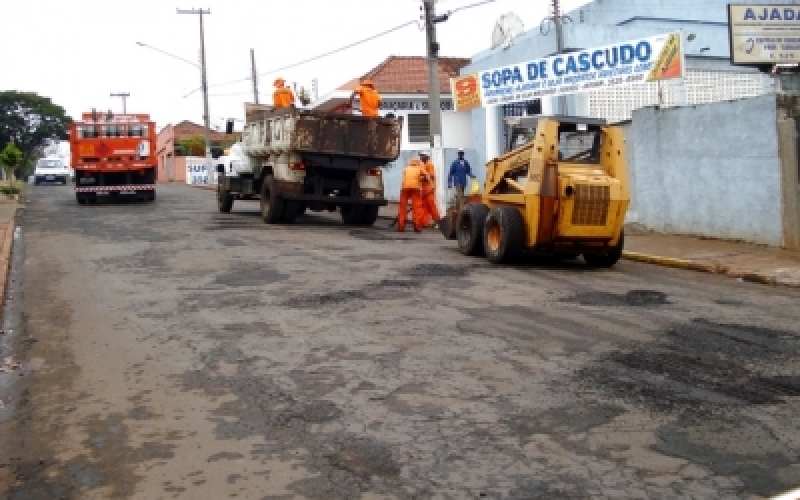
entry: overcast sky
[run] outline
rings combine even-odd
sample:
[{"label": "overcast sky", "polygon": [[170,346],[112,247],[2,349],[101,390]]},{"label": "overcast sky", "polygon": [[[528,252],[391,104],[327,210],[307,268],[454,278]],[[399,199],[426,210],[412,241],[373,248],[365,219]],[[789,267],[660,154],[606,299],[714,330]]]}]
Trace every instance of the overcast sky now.
[{"label": "overcast sky", "polygon": [[[320,96],[371,69],[390,55],[425,55],[425,34],[415,25],[314,62],[279,72],[272,71],[368,37],[419,17],[421,0],[205,0],[204,4],[176,3],[166,0],[2,0],[0,8],[0,41],[3,69],[0,73],[0,90],[32,91],[51,98],[74,117],[92,109],[122,111],[122,99],[110,97],[109,93],[128,92],[127,112],[149,113],[159,127],[186,119],[202,123],[203,108],[199,69],[155,50],[137,45],[137,41],[199,64],[199,16],[177,14],[175,9],[210,8],[212,13],[204,18],[211,125],[221,126],[226,117],[243,117],[242,102],[252,101],[252,84],[250,80],[250,48],[254,49],[262,102],[271,102],[272,82],[277,75],[310,89],[312,78],[318,78]],[[537,27],[549,11],[549,0],[500,0],[456,13],[445,23],[437,24],[442,56],[468,57],[489,47],[496,18],[511,11],[521,17],[526,29]],[[439,0],[438,13],[471,4],[479,0]],[[583,4],[588,0],[561,0],[565,12]],[[218,85],[233,80],[244,80],[231,85]]]}]

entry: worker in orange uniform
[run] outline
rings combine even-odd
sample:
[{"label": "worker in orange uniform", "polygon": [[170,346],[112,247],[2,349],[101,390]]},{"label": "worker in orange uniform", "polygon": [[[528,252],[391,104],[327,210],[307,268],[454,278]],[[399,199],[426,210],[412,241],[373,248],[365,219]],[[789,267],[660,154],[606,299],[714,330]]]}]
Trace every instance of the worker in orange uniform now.
[{"label": "worker in orange uniform", "polygon": [[425,227],[438,223],[440,216],[436,205],[435,186],[435,168],[433,164],[430,160],[430,156],[428,151],[424,150],[419,152],[420,162],[422,165],[424,173],[421,185],[421,191],[423,210],[422,225]]},{"label": "worker in orange uniform", "polygon": [[285,86],[285,80],[281,78],[277,78],[274,83],[275,89],[273,93],[273,105],[277,108],[286,108],[295,104],[295,97],[291,89],[291,88]]},{"label": "worker in orange uniform", "polygon": [[407,213],[407,205],[410,198],[412,205],[412,219],[415,233],[421,232],[422,220],[421,179],[423,173],[423,169],[419,160],[415,158],[410,161],[409,165],[404,168],[402,175],[402,185],[400,193],[400,197],[397,228],[397,232],[404,232],[405,228]]},{"label": "worker in orange uniform", "polygon": [[379,94],[375,89],[373,82],[368,79],[364,79],[359,86],[351,95],[349,105],[352,110],[354,98],[359,97],[361,105],[361,112],[363,116],[372,117],[379,117],[379,108],[381,104],[381,98]]}]

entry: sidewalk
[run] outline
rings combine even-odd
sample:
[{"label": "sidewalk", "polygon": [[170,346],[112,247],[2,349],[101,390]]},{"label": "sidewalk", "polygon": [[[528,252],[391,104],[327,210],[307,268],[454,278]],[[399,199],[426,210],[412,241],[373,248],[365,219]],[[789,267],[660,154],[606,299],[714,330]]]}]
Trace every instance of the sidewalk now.
[{"label": "sidewalk", "polygon": [[[630,225],[626,226],[624,259],[696,271],[726,275],[748,281],[766,284],[800,287],[800,252],[759,245],[689,236],[668,235],[651,232]],[[397,216],[397,203],[391,203],[386,207],[381,207],[379,217],[392,220]]]},{"label": "sidewalk", "polygon": [[0,303],[5,304],[5,299],[7,287],[7,282],[9,271],[15,226],[15,219],[17,211],[22,205],[16,201],[6,199],[3,197],[0,201],[0,293],[2,293],[2,299]]}]

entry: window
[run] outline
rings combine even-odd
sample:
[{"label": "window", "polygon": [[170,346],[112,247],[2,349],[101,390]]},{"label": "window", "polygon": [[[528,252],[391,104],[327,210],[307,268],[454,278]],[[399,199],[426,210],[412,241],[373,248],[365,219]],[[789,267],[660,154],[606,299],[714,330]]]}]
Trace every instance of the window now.
[{"label": "window", "polygon": [[408,141],[414,143],[428,143],[430,140],[430,123],[428,114],[407,114],[408,122]]},{"label": "window", "polygon": [[129,137],[144,137],[144,126],[140,125],[129,125],[128,129],[128,133]]}]

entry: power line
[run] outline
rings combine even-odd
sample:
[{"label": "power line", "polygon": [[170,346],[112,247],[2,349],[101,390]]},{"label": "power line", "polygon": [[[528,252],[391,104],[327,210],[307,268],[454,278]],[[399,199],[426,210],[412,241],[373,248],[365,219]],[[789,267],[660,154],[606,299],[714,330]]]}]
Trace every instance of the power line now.
[{"label": "power line", "polygon": [[[371,36],[338,48],[288,65],[268,71],[260,73],[256,76],[264,76],[296,67],[343,51],[373,40],[404,28],[411,25],[416,24],[417,20],[412,20]],[[252,76],[210,85],[216,87],[252,81]]]},{"label": "power line", "polygon": [[[402,29],[408,26],[417,24],[418,20],[411,20],[368,37],[330,51],[281,67],[257,74],[256,76],[265,76],[290,69],[330,56],[376,39]],[[487,4],[496,2],[499,0],[484,0],[455,8],[447,12],[448,15],[461,11]],[[208,85],[208,87],[218,87],[253,81],[253,77],[245,77],[237,79]],[[185,98],[201,89],[196,89],[183,96]]]}]

